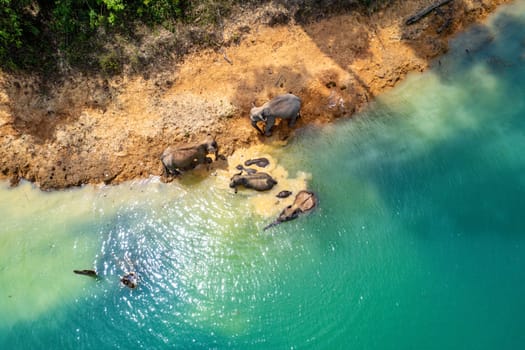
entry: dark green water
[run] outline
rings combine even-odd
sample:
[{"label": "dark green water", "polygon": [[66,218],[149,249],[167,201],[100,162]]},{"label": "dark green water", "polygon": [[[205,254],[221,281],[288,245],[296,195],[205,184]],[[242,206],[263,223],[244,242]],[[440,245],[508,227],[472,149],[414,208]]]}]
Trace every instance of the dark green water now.
[{"label": "dark green water", "polygon": [[[319,208],[309,216],[262,232],[269,219],[252,214],[245,198],[215,184],[222,179],[211,178],[195,183],[161,184],[153,180],[119,186],[43,193],[25,183],[14,189],[0,187],[0,349],[107,349],[112,348],[248,349],[520,349],[525,342],[525,20],[525,3],[503,8],[487,26],[481,26],[455,40],[451,52],[425,74],[413,76],[354,119],[320,129],[305,129],[287,146],[273,155],[292,172],[305,171],[313,174],[308,186],[319,195]],[[130,269],[137,271],[142,280],[136,291],[121,287],[117,278]],[[71,269],[94,268],[102,275],[99,280],[73,275]]]}]

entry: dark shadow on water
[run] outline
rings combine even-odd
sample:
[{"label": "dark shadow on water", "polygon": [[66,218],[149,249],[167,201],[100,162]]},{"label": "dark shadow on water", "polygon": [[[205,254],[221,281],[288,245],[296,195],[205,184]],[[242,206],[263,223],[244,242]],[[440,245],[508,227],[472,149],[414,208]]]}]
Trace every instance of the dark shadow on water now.
[{"label": "dark shadow on water", "polygon": [[[498,154],[489,148],[494,137],[504,137],[495,130],[494,122],[503,128],[505,135],[512,138],[513,131],[524,126],[522,117],[504,115],[496,109],[481,117],[480,124],[486,124],[480,130],[463,132],[450,139],[445,140],[418,157],[407,159],[401,163],[390,162],[386,160],[382,166],[387,174],[395,174],[397,169],[407,170],[413,169],[414,173],[403,174],[408,177],[402,181],[394,181],[399,188],[396,193],[414,192],[414,184],[420,183],[424,196],[413,196],[422,201],[420,205],[412,203],[408,206],[422,207],[431,204],[430,209],[434,217],[442,217],[442,222],[431,223],[426,216],[412,215],[412,225],[415,232],[437,234],[444,225],[457,232],[469,234],[476,233],[511,235],[522,235],[525,229],[521,214],[525,208],[522,199],[525,194],[525,187],[520,179],[525,166],[523,157],[518,158],[516,163],[498,159]],[[494,92],[508,97],[512,100],[500,103],[515,103],[520,109],[521,82],[525,74],[525,18],[507,12],[497,15],[492,26],[476,25],[452,42],[452,50],[435,65],[434,70],[445,81],[453,81],[466,76],[480,64],[497,81],[498,91]],[[382,175],[373,170],[368,176],[382,192],[385,198],[389,198],[390,190],[383,187]],[[419,179],[427,179],[431,185],[434,181],[442,185],[444,181],[449,181],[449,186],[444,186],[439,189],[428,187]],[[391,198],[387,201],[393,210],[398,210],[397,198]],[[471,108],[476,108],[474,95]],[[435,162],[442,164],[441,168],[436,166]],[[484,106],[483,100],[478,104]],[[514,102],[511,98],[519,98]],[[466,166],[466,171],[460,169]]]},{"label": "dark shadow on water", "polygon": [[[455,232],[459,234],[482,234],[521,235],[525,232],[525,225],[522,219],[522,213],[525,208],[522,199],[525,194],[525,187],[520,185],[520,175],[525,169],[525,164],[507,165],[501,168],[487,163],[482,145],[477,153],[470,151],[483,141],[476,136],[463,133],[460,137],[450,140],[422,156],[409,159],[403,162],[382,162],[380,171],[373,169],[365,176],[372,182],[392,211],[400,211],[415,234],[424,236],[438,234],[442,232]],[[396,187],[394,192],[391,187],[394,183]],[[465,171],[462,167],[473,167]],[[422,212],[415,208],[425,208]]]},{"label": "dark shadow on water", "polygon": [[[408,109],[404,113],[380,100],[375,102],[363,113],[348,121],[341,121],[322,129],[304,129],[300,138],[290,143],[291,153],[300,148],[309,155],[297,165],[297,160],[289,159],[291,166],[300,167],[312,172],[311,186],[326,200],[325,215],[332,218],[333,227],[358,232],[365,224],[363,215],[377,215],[376,220],[405,226],[418,237],[429,237],[446,232],[469,235],[480,234],[516,237],[523,235],[525,224],[523,220],[525,186],[521,175],[525,169],[525,159],[518,150],[523,147],[519,133],[525,126],[525,120],[520,117],[523,106],[521,98],[525,92],[520,82],[525,75],[524,71],[515,66],[514,69],[494,70],[492,81],[496,80],[497,96],[509,96],[510,100],[495,100],[490,96],[484,97],[483,93],[493,94],[492,90],[467,84],[464,90],[469,97],[458,100],[466,105],[457,106],[471,114],[471,125],[451,115],[434,117],[443,119],[444,130],[436,130],[438,137],[427,137],[418,129],[427,125],[418,125],[418,116]],[[361,183],[373,189],[382,204],[375,208],[375,198],[367,203],[367,194],[363,193]],[[454,84],[465,85],[461,77],[467,76],[470,69],[468,65],[465,72],[458,68]],[[507,25],[519,27],[519,23],[506,21]],[[501,106],[498,102],[516,106]],[[343,200],[343,190],[349,200]],[[382,212],[381,205],[387,209]]]},{"label": "dark shadow on water", "polygon": [[500,75],[506,71],[513,75],[512,71],[525,65],[525,18],[512,14],[507,11],[496,16],[492,26],[480,24],[474,25],[461,35],[450,42],[451,49],[449,53],[433,62],[433,69],[445,82],[457,76],[462,75],[480,65],[484,66],[489,74]]}]

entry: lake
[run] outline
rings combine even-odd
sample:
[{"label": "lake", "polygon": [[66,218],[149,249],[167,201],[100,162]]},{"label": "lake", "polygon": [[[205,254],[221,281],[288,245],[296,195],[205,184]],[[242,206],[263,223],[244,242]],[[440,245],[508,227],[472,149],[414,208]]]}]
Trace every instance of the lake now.
[{"label": "lake", "polygon": [[[15,188],[0,184],[0,311],[0,349],[103,349],[107,348],[188,349],[518,349],[525,343],[525,1],[517,1],[514,5],[502,7],[486,25],[476,26],[451,42],[451,50],[423,74],[414,74],[353,118],[320,128],[305,127],[284,147],[261,150],[290,178],[305,183],[320,199],[314,212],[265,231],[264,227],[274,219],[284,202],[245,190],[235,194],[227,185],[227,175],[220,172],[206,178],[194,175],[166,184],[153,177],[116,186],[94,186],[44,193],[25,181]],[[122,286],[118,279],[131,270],[139,276],[139,286],[132,290]],[[72,269],[97,269],[98,279],[73,274]]]}]

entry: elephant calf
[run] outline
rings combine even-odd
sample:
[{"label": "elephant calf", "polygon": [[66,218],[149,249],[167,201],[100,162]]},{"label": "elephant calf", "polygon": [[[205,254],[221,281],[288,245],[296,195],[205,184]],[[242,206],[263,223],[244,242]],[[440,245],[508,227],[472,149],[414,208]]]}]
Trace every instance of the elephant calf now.
[{"label": "elephant calf", "polygon": [[264,228],[264,230],[281,223],[295,219],[302,213],[312,210],[316,205],[317,201],[315,196],[313,192],[302,190],[297,194],[293,203],[282,210],[282,211],[276,220]]},{"label": "elephant calf", "polygon": [[[285,94],[277,96],[260,107],[253,107],[250,112],[250,119],[253,127],[266,136],[271,136],[271,130],[275,123],[275,119],[278,117],[282,119],[288,119],[288,123],[289,127],[293,127],[297,119],[300,115],[301,99],[293,94]],[[260,121],[265,122],[265,133],[260,129],[256,123]]]},{"label": "elephant calf", "polygon": [[211,158],[206,155],[210,154],[214,154],[216,160],[218,156],[218,144],[213,140],[208,140],[208,141],[195,145],[185,145],[181,147],[175,148],[171,146],[165,149],[160,158],[165,170],[166,175],[178,175],[182,172],[194,169],[198,164],[207,164],[212,162]]},{"label": "elephant calf", "polygon": [[269,174],[263,172],[249,173],[242,176],[242,172],[234,175],[230,180],[230,188],[235,188],[235,193],[237,193],[237,186],[244,186],[245,188],[254,189],[258,191],[266,191],[272,189],[274,185],[278,182],[272,178]]}]

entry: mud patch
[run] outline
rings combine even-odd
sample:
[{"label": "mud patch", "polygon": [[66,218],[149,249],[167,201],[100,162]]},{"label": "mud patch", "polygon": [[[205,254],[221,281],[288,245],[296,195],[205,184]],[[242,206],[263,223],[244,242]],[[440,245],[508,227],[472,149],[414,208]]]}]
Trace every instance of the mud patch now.
[{"label": "mud patch", "polygon": [[[257,145],[250,147],[236,150],[228,159],[227,167],[216,170],[218,186],[233,192],[234,189],[229,188],[230,178],[235,174],[241,172],[235,167],[240,164],[247,168],[256,170],[259,172],[265,172],[272,176],[278,183],[269,191],[259,192],[252,189],[246,189],[240,186],[236,195],[244,197],[249,201],[254,213],[265,218],[273,217],[279,213],[285,207],[293,202],[296,193],[307,188],[307,184],[311,177],[311,174],[304,172],[298,172],[294,177],[290,176],[289,171],[279,164],[277,159],[272,156],[272,150],[275,146],[267,145]],[[266,157],[270,163],[265,167],[259,167],[256,165],[244,166],[245,160]],[[278,198],[277,194],[284,190],[291,191],[293,194],[287,198]]]}]

